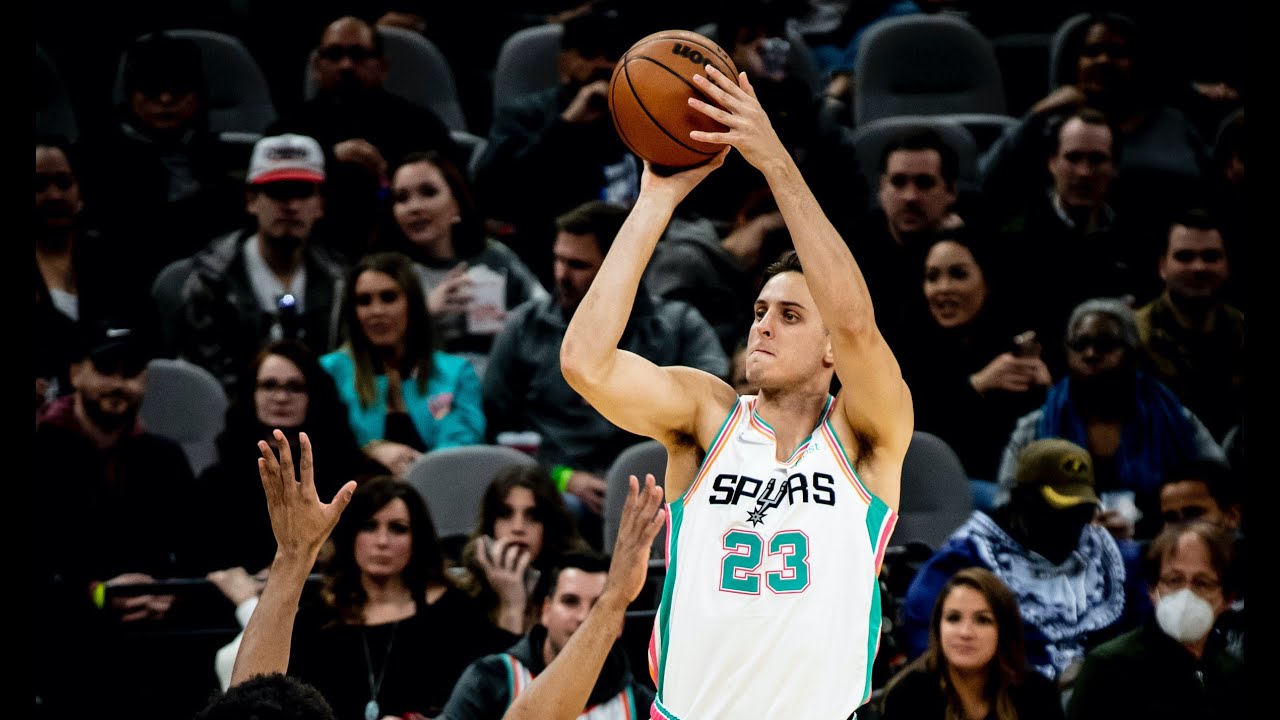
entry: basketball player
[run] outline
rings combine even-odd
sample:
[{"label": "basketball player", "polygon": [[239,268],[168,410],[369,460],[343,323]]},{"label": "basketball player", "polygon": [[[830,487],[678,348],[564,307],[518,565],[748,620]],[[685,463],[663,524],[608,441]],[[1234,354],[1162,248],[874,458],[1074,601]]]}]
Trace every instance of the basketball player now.
[{"label": "basketball player", "polygon": [[[710,68],[694,84],[721,108],[693,99],[689,105],[727,126],[726,132],[691,132],[691,139],[734,147],[765,176],[798,251],[772,268],[758,297],[748,343],[747,378],[760,394],[740,397],[721,379],[685,367],[659,367],[617,348],[645,267],[677,204],[726,157],[728,146],[708,164],[664,177],[645,169],[639,198],[566,332],[560,356],[565,379],[593,406],[619,427],[661,441],[667,449],[668,572],[650,647],[650,667],[658,692],[651,718],[794,718],[844,720],[869,698],[881,616],[876,575],[897,517],[902,464],[913,430],[913,406],[897,362],[876,325],[866,282],[849,250],[825,216],[770,124],[745,75],[735,82]],[[833,372],[842,380],[838,397],[829,397]]]}]

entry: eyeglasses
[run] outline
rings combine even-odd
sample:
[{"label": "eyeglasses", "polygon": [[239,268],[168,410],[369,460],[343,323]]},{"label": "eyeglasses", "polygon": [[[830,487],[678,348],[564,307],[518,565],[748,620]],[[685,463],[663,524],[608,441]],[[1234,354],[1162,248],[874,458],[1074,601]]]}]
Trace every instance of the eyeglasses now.
[{"label": "eyeglasses", "polygon": [[1159,577],[1159,584],[1160,588],[1173,592],[1179,591],[1189,586],[1195,594],[1202,596],[1211,596],[1222,589],[1222,583],[1218,580],[1201,574],[1189,579],[1181,575],[1169,575]]},{"label": "eyeglasses", "polygon": [[349,58],[354,62],[362,62],[377,57],[376,51],[371,48],[357,45],[329,45],[321,48],[317,51],[318,57],[329,62],[339,63],[343,58]]},{"label": "eyeglasses", "polygon": [[267,393],[282,391],[288,394],[295,395],[305,394],[307,391],[307,386],[304,380],[294,380],[282,381],[272,378],[267,378],[256,381],[256,390]]},{"label": "eyeglasses", "polygon": [[273,200],[284,202],[292,200],[307,199],[316,196],[319,191],[319,185],[314,182],[285,180],[265,183],[257,187],[262,193]]},{"label": "eyeglasses", "polygon": [[46,191],[52,186],[64,191],[70,189],[76,182],[74,177],[69,173],[63,173],[35,173],[35,192],[38,193]]},{"label": "eyeglasses", "polygon": [[1082,335],[1071,340],[1066,344],[1070,350],[1081,354],[1091,347],[1099,354],[1109,353],[1124,346],[1124,342],[1119,336],[1103,334],[1104,335]]},{"label": "eyeglasses", "polygon": [[920,191],[928,191],[937,186],[939,181],[936,176],[921,173],[921,174],[910,175],[903,173],[897,173],[889,176],[889,183],[896,189],[904,189],[910,184],[914,184]]}]

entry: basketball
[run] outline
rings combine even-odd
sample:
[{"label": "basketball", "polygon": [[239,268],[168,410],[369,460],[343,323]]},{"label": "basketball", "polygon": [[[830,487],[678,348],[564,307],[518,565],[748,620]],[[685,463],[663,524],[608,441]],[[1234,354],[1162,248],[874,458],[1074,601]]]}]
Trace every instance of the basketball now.
[{"label": "basketball", "polygon": [[728,128],[687,105],[688,98],[695,97],[714,105],[692,82],[693,75],[705,74],[705,65],[710,64],[729,78],[737,80],[737,69],[729,55],[713,41],[697,33],[680,30],[668,30],[649,35],[635,43],[620,60],[611,78],[608,97],[609,106],[615,127],[623,142],[637,155],[655,165],[670,168],[686,168],[706,162],[725,146],[691,140],[689,133],[693,130],[720,132]]}]

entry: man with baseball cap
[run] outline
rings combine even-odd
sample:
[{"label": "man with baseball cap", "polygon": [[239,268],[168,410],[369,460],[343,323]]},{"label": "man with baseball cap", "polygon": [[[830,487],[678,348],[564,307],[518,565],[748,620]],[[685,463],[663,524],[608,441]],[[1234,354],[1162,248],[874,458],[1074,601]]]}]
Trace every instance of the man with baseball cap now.
[{"label": "man with baseball cap", "polygon": [[[192,518],[197,516],[192,472],[182,448],[173,441],[146,431],[137,419],[146,388],[146,365],[153,355],[152,335],[144,325],[127,320],[84,321],[77,327],[70,377],[74,392],[50,402],[34,431],[30,513],[34,555],[34,627],[37,693],[51,716],[76,716],[81,711],[153,718],[135,708],[174,708],[174,701],[191,699],[199,689],[192,682],[208,664],[206,659],[167,644],[156,631],[179,621],[185,610],[173,595],[144,589],[159,579],[202,575]],[[134,586],[133,592],[121,593],[121,586]]]},{"label": "man with baseball cap", "polygon": [[950,576],[964,567],[984,567],[999,576],[1017,595],[1024,622],[1028,660],[1036,670],[1057,681],[1095,644],[1137,626],[1150,612],[1150,603],[1142,585],[1139,547],[1133,541],[1119,541],[1094,521],[1101,500],[1096,492],[1092,457],[1084,448],[1061,438],[1045,438],[1026,445],[1017,460],[1016,480],[1008,503],[987,513],[977,510],[919,570],[907,591],[903,627],[910,654],[919,655],[927,646],[930,615],[937,595]]},{"label": "man with baseball cap", "polygon": [[312,242],[314,231],[325,210],[322,191],[326,176],[324,153],[316,140],[304,135],[286,134],[261,138],[254,147],[246,180],[246,211],[256,220],[254,226],[214,239],[203,251],[168,266],[151,289],[163,320],[165,344],[169,352],[197,363],[217,375],[230,394],[236,388],[240,374],[265,341],[286,337],[300,338],[319,354],[332,349],[336,340],[344,266],[332,255]]}]

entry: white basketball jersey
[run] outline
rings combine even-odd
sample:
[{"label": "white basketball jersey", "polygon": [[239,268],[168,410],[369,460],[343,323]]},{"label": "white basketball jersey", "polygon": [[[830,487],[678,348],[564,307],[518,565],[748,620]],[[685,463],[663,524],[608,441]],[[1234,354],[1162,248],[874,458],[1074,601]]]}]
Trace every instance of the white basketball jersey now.
[{"label": "white basketball jersey", "polygon": [[872,663],[879,644],[881,612],[877,573],[897,516],[883,501],[868,492],[855,473],[828,421],[835,399],[829,398],[818,427],[784,463],[776,460],[774,431],[754,412],[756,397],[742,396],[722,427],[691,486],[679,500],[667,504],[667,574],[649,651],[650,670],[659,691],[650,718],[688,720],[768,718],[772,719],[845,720],[870,697]]}]

